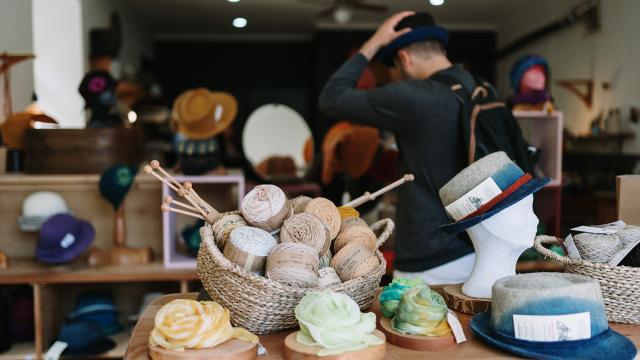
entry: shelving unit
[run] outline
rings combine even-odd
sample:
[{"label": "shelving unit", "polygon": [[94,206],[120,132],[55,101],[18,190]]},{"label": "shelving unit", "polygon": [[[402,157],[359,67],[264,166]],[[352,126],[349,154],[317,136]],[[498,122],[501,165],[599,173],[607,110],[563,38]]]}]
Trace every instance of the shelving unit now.
[{"label": "shelving unit", "polygon": [[541,191],[536,194],[536,213],[547,228],[547,233],[560,237],[561,233],[562,178],[562,169],[563,147],[562,141],[563,131],[563,113],[558,111],[550,113],[542,111],[514,111],[513,114],[521,128],[525,139],[532,145],[542,150],[539,164],[539,168],[545,177],[550,177],[551,181]]},{"label": "shelving unit", "polygon": [[[126,237],[128,246],[137,247],[150,246],[155,254],[155,261],[146,265],[90,267],[80,259],[62,266],[48,265],[32,260],[38,234],[24,232],[19,229],[17,220],[21,213],[22,202],[26,196],[35,191],[53,191],[59,193],[65,200],[75,216],[90,221],[97,232],[93,245],[103,249],[112,247],[113,209],[100,195],[98,187],[99,175],[48,175],[44,176],[3,174],[0,179],[0,249],[7,253],[10,262],[8,269],[0,269],[0,290],[10,289],[14,286],[25,285],[32,287],[34,303],[34,342],[14,344],[10,350],[0,354],[0,359],[42,359],[50,344],[55,338],[66,316],[73,308],[76,295],[86,290],[107,290],[113,293],[120,316],[121,323],[125,324],[129,316],[137,313],[144,294],[151,291],[174,292],[199,291],[197,274],[194,268],[184,269],[168,269],[163,265],[162,237],[161,184],[157,179],[145,174],[138,175],[130,192],[125,201]],[[238,200],[243,195],[243,177],[232,174],[234,185],[227,180],[203,190],[203,197],[222,211],[236,209]],[[129,338],[128,330],[112,336],[118,345],[108,352],[91,358],[100,359],[115,359],[123,357]]]}]

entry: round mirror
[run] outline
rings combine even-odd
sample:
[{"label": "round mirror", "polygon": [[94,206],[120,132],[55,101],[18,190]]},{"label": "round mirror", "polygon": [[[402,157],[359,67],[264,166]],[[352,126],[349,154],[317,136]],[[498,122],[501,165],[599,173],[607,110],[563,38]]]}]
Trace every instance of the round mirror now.
[{"label": "round mirror", "polygon": [[302,178],[313,160],[313,141],[312,134],[307,124],[302,116],[294,110],[287,106],[279,104],[266,104],[256,109],[249,117],[244,127],[242,137],[243,149],[246,157],[259,175],[266,179]]}]

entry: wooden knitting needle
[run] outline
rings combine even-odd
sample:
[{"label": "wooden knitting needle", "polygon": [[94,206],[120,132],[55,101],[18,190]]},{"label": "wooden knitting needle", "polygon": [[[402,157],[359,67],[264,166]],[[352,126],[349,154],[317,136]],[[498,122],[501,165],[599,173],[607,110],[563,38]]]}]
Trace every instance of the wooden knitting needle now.
[{"label": "wooden knitting needle", "polygon": [[189,216],[203,220],[205,220],[206,219],[202,216],[198,214],[189,212],[174,208],[172,208],[165,204],[164,203],[161,207],[162,211],[168,212],[172,212]]},{"label": "wooden knitting needle", "polygon": [[407,182],[410,182],[414,180],[414,174],[405,174],[402,178],[392,183],[373,193],[366,192],[361,196],[343,205],[343,206],[348,207],[352,207],[354,208],[374,199],[383,194],[390,191],[399,186]]},{"label": "wooden knitting needle", "polygon": [[148,165],[144,167],[144,172],[148,174],[152,175],[168,186],[176,192],[179,192],[179,189],[170,182],[165,179],[161,176],[154,172],[154,169],[150,166]]},{"label": "wooden knitting needle", "polygon": [[167,205],[174,204],[181,207],[194,211],[198,211],[198,209],[194,207],[175,200],[170,196],[166,196],[164,199],[164,204]]}]

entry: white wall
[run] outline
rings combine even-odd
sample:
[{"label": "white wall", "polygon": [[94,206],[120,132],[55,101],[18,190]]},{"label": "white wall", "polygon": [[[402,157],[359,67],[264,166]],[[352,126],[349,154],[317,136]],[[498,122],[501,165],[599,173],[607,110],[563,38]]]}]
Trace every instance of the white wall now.
[{"label": "white wall", "polygon": [[[511,94],[511,90],[508,84],[510,68],[516,58],[526,53],[535,53],[546,57],[551,65],[552,79],[561,79],[592,78],[596,83],[592,108],[588,109],[576,96],[553,84],[551,90],[557,105],[565,114],[565,125],[572,133],[587,133],[590,122],[599,112],[610,107],[621,107],[623,118],[628,118],[630,104],[640,105],[640,47],[638,43],[638,16],[640,12],[640,1],[624,0],[608,0],[600,2],[602,7],[602,29],[596,34],[587,34],[583,24],[578,24],[540,40],[499,61],[498,66],[498,88],[503,95]],[[499,47],[561,16],[579,0],[538,0],[535,5],[502,21],[498,26],[498,37]],[[637,126],[630,129],[637,133],[636,140],[625,143],[625,152],[640,153],[640,130]],[[613,82],[612,88],[608,91],[603,91],[601,84],[606,81]]]},{"label": "white wall", "polygon": [[[152,37],[146,25],[141,19],[140,14],[123,0],[82,0],[83,25],[83,38],[85,59],[88,59],[89,49],[89,32],[92,28],[101,27],[109,27],[110,15],[113,11],[117,11],[120,15],[122,28],[123,46],[120,55],[120,67],[122,71],[132,72],[138,69],[141,55],[145,54],[149,56],[152,54]],[[85,62],[85,68],[89,64]],[[119,72],[116,76],[121,76]]]},{"label": "white wall", "polygon": [[32,0],[33,28],[33,39],[34,51],[37,55],[34,64],[35,88],[38,95],[38,103],[44,112],[58,121],[61,127],[71,127],[80,128],[85,127],[84,102],[78,91],[78,87],[84,74],[82,39],[82,19],[80,0]]},{"label": "white wall", "polygon": [[[0,52],[8,51],[33,53],[32,36],[31,7],[31,1],[19,0],[0,0]],[[21,110],[31,102],[31,97],[33,90],[33,60],[27,60],[23,62],[15,65],[11,69],[11,80],[12,110],[16,112]],[[0,81],[0,123],[4,121],[3,102],[4,102],[3,85],[3,81]]]}]

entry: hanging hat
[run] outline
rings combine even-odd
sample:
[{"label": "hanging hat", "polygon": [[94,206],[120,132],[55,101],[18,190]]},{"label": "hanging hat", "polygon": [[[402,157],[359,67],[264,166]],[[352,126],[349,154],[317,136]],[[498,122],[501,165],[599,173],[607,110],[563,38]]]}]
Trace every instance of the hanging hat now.
[{"label": "hanging hat", "polygon": [[137,167],[119,164],[109,167],[101,176],[99,182],[99,189],[102,196],[109,201],[116,210],[118,209],[132,186],[137,171]]},{"label": "hanging hat", "polygon": [[543,66],[545,74],[548,79],[549,71],[549,66],[545,58],[537,55],[524,55],[517,60],[512,67],[510,73],[510,83],[512,88],[516,93],[520,87],[520,83],[526,71],[532,67],[538,65]]},{"label": "hanging hat", "polygon": [[93,227],[89,222],[80,220],[68,214],[56,214],[48,219],[42,226],[40,230],[39,240],[36,249],[36,256],[37,260],[53,264],[59,264],[68,262],[76,258],[90,246],[95,236],[95,231]]},{"label": "hanging hat", "polygon": [[535,179],[529,174],[525,173],[503,152],[495,152],[478,160],[460,172],[439,190],[439,195],[445,209],[454,222],[439,227],[448,234],[456,234],[485,220],[541,189],[550,179]]},{"label": "hanging hat", "polygon": [[181,238],[187,247],[187,248],[192,255],[197,255],[201,242],[201,238],[199,230],[205,225],[205,220],[197,220],[194,224],[185,226],[180,233]]},{"label": "hanging hat", "polygon": [[480,313],[472,318],[470,325],[475,337],[488,344],[528,358],[545,359],[607,359],[630,360],[636,356],[637,351],[635,345],[626,337],[610,329],[608,324],[599,283],[593,279],[579,275],[560,273],[531,273],[512,276],[500,279],[494,283],[492,290],[492,303],[490,312]]},{"label": "hanging hat", "polygon": [[188,138],[196,140],[206,139],[214,136],[222,132],[232,124],[236,117],[238,106],[236,99],[231,94],[223,92],[212,92],[205,88],[196,88],[184,92],[174,101],[172,112],[172,117],[179,132],[183,134]]},{"label": "hanging hat", "polygon": [[36,114],[25,112],[12,114],[0,127],[0,132],[2,136],[2,141],[5,146],[10,149],[24,149],[26,145],[25,140],[26,131],[29,129],[34,128],[36,122],[57,124],[57,121],[50,117],[43,114]]},{"label": "hanging hat", "polygon": [[101,328],[97,323],[89,321],[75,321],[63,325],[56,340],[67,344],[67,348],[63,352],[64,355],[85,356],[95,355],[104,353],[114,348],[116,344],[113,340],[103,335]]},{"label": "hanging hat", "polygon": [[117,82],[108,71],[98,70],[87,72],[82,80],[78,90],[85,101],[85,109],[97,105],[112,105],[116,103],[116,92]]},{"label": "hanging hat", "polygon": [[439,42],[445,47],[448,45],[449,37],[448,31],[443,27],[437,25],[432,15],[426,12],[421,12],[403,18],[395,27],[396,32],[408,28],[412,31],[400,36],[384,47],[376,54],[376,58],[388,66],[393,66],[396,53],[400,50],[414,43],[429,40],[435,40]]},{"label": "hanging hat", "polygon": [[89,321],[97,323],[102,330],[103,335],[111,335],[120,332],[123,328],[118,319],[119,314],[110,293],[104,292],[87,292],[81,294],[76,298],[74,310],[68,316],[69,320],[74,321]]},{"label": "hanging hat", "polygon": [[374,128],[360,125],[356,125],[346,122],[338,122],[330,128],[323,140],[322,149],[323,157],[322,178],[322,182],[326,185],[330,183],[336,173],[346,171],[352,178],[356,179],[364,175],[371,165],[375,157],[380,142],[379,137],[379,130]]},{"label": "hanging hat", "polygon": [[40,191],[32,193],[26,197],[22,204],[22,214],[19,218],[18,222],[21,230],[26,231],[38,231],[44,222],[50,217],[59,213],[70,213],[69,209],[64,199],[58,193],[47,191]]}]

